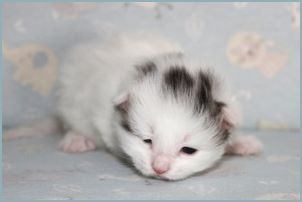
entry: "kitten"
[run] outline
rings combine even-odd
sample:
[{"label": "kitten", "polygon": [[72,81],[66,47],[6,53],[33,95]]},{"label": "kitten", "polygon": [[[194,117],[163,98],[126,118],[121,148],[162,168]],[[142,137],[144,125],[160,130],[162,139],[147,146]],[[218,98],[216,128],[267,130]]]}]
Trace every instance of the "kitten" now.
[{"label": "kitten", "polygon": [[105,147],[118,156],[125,156],[130,159],[137,170],[144,175],[169,180],[177,180],[185,178],[210,167],[221,158],[224,152],[243,155],[258,154],[262,147],[260,142],[252,136],[234,136],[234,130],[239,124],[239,115],[236,109],[237,105],[231,98],[222,79],[210,70],[204,69],[199,65],[186,57],[178,45],[158,36],[134,34],[115,38],[106,42],[94,41],[77,46],[66,56],[61,68],[58,90],[57,112],[67,131],[59,145],[60,149],[66,152],[81,152],[93,150],[99,147]]}]

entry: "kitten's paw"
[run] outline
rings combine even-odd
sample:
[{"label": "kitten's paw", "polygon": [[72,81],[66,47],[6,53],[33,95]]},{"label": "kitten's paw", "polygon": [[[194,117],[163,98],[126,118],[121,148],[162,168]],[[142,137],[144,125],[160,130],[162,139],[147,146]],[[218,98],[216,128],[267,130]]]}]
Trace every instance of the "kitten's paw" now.
[{"label": "kitten's paw", "polygon": [[231,143],[226,146],[226,154],[240,155],[243,156],[252,155],[256,155],[262,152],[263,146],[262,144],[256,137],[252,136],[240,136],[235,138]]},{"label": "kitten's paw", "polygon": [[73,132],[68,132],[64,137],[59,144],[59,149],[65,152],[70,153],[77,153],[95,150],[96,148],[96,144],[94,140],[88,137],[81,135],[76,134]]}]

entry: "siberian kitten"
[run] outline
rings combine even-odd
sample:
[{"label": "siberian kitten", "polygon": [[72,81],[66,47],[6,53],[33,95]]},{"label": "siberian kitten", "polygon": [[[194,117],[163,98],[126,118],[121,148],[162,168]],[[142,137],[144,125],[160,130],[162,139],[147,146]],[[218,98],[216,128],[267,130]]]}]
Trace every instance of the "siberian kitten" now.
[{"label": "siberian kitten", "polygon": [[179,46],[159,36],[141,35],[134,34],[117,37],[104,43],[95,41],[77,46],[66,56],[61,68],[59,83],[57,112],[65,127],[66,133],[59,145],[60,149],[66,152],[81,152],[93,150],[99,147],[105,147],[116,155],[129,158],[137,170],[144,175],[162,179],[175,180],[182,179],[211,167],[216,162],[226,153],[245,155],[256,154],[261,151],[261,143],[255,138],[251,136],[234,136],[233,132],[238,125],[238,114],[236,104],[225,87],[225,82],[212,71],[186,58]]}]

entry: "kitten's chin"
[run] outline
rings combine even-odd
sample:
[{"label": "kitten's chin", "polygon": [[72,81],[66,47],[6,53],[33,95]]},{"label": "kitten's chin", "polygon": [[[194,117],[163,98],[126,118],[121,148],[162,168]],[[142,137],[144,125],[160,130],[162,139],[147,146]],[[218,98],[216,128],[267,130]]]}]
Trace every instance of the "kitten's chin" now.
[{"label": "kitten's chin", "polygon": [[156,179],[160,180],[169,181],[174,181],[181,180],[185,179],[185,177],[175,178],[170,178],[166,176],[162,175],[157,175],[154,173],[145,173],[145,174],[142,172],[140,172],[144,177]]},{"label": "kitten's chin", "polygon": [[176,181],[183,180],[189,177],[190,175],[177,176],[175,175],[166,175],[168,176],[162,175],[164,176],[157,176],[155,177],[162,180],[171,181]]},{"label": "kitten's chin", "polygon": [[142,176],[149,178],[156,178],[156,176],[153,172],[149,171],[144,171],[136,169]]},{"label": "kitten's chin", "polygon": [[160,175],[158,175],[154,172],[150,171],[152,172],[145,172],[139,171],[143,176],[156,179],[167,181],[174,181],[183,180],[189,177],[194,174],[189,174],[177,175],[172,173],[168,173]]},{"label": "kitten's chin", "polygon": [[183,179],[184,178],[177,179],[176,177],[175,179],[167,177],[168,176],[162,175],[157,175],[155,172],[151,171],[144,170],[140,170],[136,168],[137,171],[143,176],[148,178],[159,179],[159,180],[172,181]]},{"label": "kitten's chin", "polygon": [[152,169],[153,168],[148,169],[148,168],[143,169],[145,168],[135,166],[136,170],[142,175],[145,177],[158,179],[161,180],[170,181],[174,181],[183,180],[193,175],[195,173],[185,173],[173,172],[169,172],[159,175],[155,173]]}]

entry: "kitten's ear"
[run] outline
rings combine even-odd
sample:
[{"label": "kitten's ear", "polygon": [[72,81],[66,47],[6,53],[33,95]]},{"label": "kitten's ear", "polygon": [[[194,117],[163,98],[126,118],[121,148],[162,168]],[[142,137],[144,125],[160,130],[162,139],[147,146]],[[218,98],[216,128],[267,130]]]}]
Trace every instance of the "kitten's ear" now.
[{"label": "kitten's ear", "polygon": [[121,118],[120,123],[123,128],[127,131],[130,132],[132,132],[132,128],[130,127],[128,114],[129,106],[129,97],[130,97],[128,92],[124,92],[118,96],[113,100],[115,108],[120,115]]},{"label": "kitten's ear", "polygon": [[224,104],[221,109],[222,117],[222,128],[227,131],[231,132],[233,130],[237,127],[239,126],[240,118],[239,114],[238,109],[236,109],[232,103],[227,103],[229,104]]},{"label": "kitten's ear", "polygon": [[124,114],[128,112],[129,104],[129,94],[128,92],[124,92],[122,93],[113,100],[113,102],[115,107],[119,112]]},{"label": "kitten's ear", "polygon": [[235,125],[229,117],[228,115],[223,113],[222,117],[223,115],[222,122],[222,126],[223,130],[230,131],[232,131],[235,127]]}]

